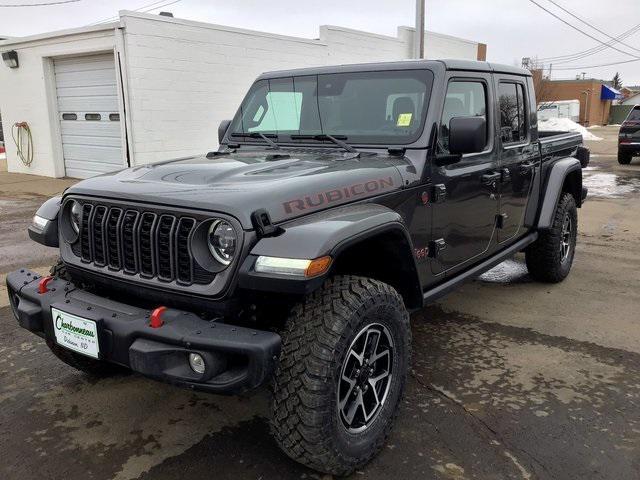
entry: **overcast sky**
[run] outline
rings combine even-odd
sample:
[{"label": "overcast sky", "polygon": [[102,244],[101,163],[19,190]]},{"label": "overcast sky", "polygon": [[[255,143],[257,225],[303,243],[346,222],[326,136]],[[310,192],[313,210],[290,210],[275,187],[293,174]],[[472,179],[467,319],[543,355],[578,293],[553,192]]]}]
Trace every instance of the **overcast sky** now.
[{"label": "overcast sky", "polygon": [[[426,0],[426,29],[487,43],[489,61],[519,65],[523,56],[544,58],[576,53],[602,45],[565,25],[527,0]],[[171,11],[176,17],[310,38],[318,37],[318,25],[330,24],[395,36],[397,26],[414,24],[415,0],[181,0],[176,3],[150,12]],[[74,4],[24,8],[0,8],[0,36],[20,36],[85,25],[117,15],[118,10],[134,10],[151,4],[153,0],[81,0]],[[608,48],[570,63],[553,62],[553,78],[571,78],[583,71],[588,76],[610,80],[618,70],[625,85],[640,85],[640,25],[637,31],[622,41],[628,45],[614,44],[621,50],[625,50],[628,54]],[[640,24],[640,0],[552,0],[613,37]],[[574,25],[605,42],[610,41],[609,37],[591,29],[546,0],[534,0]],[[0,5],[49,2],[54,0],[0,0]],[[639,61],[619,65],[595,68],[584,67],[635,59]],[[559,70],[568,67],[582,67],[575,70]]]}]

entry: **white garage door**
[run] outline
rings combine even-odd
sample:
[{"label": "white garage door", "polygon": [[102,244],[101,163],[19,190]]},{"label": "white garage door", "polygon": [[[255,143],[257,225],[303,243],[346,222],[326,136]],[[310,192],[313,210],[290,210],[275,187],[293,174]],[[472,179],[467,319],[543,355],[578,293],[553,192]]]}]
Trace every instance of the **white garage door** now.
[{"label": "white garage door", "polygon": [[87,56],[58,59],[54,60],[59,119],[61,127],[64,160],[67,177],[86,178],[122,168],[125,164],[122,149],[115,64],[113,53]]}]

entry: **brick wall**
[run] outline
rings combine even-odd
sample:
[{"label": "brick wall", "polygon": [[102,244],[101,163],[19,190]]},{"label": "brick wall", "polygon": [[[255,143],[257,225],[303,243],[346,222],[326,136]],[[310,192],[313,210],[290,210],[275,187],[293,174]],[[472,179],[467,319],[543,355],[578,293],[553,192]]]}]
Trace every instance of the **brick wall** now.
[{"label": "brick wall", "polygon": [[596,125],[602,125],[608,122],[611,101],[604,101],[600,99],[602,82],[598,80],[587,79],[589,80],[559,81],[540,80],[536,83],[537,89],[537,95],[538,103],[546,103],[561,100],[580,100],[580,123],[585,126]]}]

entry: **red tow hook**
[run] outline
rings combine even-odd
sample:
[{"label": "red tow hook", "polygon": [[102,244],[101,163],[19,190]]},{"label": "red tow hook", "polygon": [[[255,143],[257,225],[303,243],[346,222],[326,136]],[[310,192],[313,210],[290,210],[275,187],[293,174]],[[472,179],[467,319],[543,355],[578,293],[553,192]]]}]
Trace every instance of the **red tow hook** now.
[{"label": "red tow hook", "polygon": [[162,319],[161,318],[162,313],[168,309],[164,306],[160,306],[153,310],[150,316],[150,321],[149,326],[152,328],[157,328],[161,327],[164,323]]},{"label": "red tow hook", "polygon": [[38,285],[38,293],[41,294],[47,293],[50,290],[46,287],[52,279],[53,281],[53,276],[45,276],[40,279]]}]

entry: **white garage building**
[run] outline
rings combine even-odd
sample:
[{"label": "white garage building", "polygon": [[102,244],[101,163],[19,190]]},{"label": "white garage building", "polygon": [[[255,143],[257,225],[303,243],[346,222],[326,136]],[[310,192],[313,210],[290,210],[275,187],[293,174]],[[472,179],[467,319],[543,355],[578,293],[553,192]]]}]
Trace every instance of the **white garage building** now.
[{"label": "white garage building", "polygon": [[[231,118],[254,78],[263,71],[309,66],[409,59],[413,50],[413,28],[399,27],[396,38],[333,26],[321,26],[319,39],[297,38],[123,10],[118,22],[0,41],[0,52],[13,52],[19,66],[0,65],[0,109],[2,113],[9,171],[51,176],[84,178],[130,166],[206,152],[217,147],[217,126],[222,119]],[[425,38],[427,58],[484,59],[487,51],[484,44],[427,31]],[[11,138],[11,126],[18,122],[27,122],[32,135],[34,156],[30,166],[24,165]]]}]

